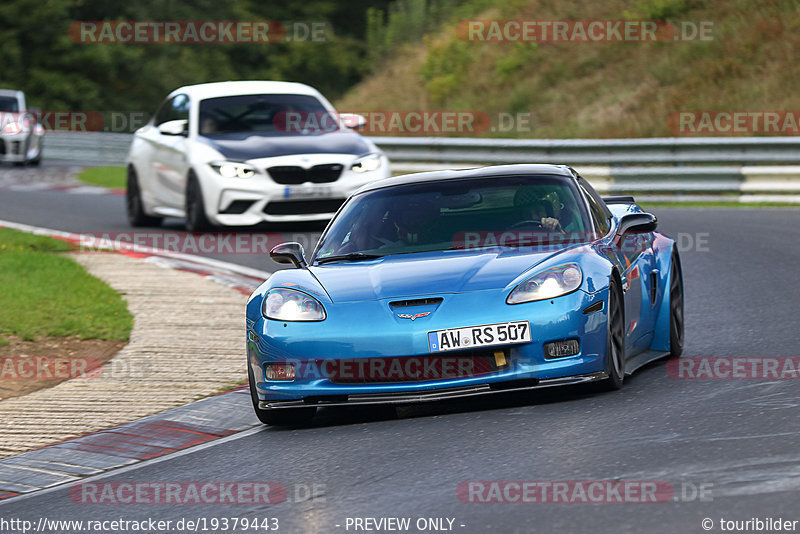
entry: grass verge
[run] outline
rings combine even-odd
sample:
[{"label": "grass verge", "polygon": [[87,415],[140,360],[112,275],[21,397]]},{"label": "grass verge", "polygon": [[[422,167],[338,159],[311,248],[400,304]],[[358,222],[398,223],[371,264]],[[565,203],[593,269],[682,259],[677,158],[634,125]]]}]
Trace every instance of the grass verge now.
[{"label": "grass verge", "polygon": [[104,167],[90,167],[83,170],[77,176],[78,179],[86,184],[115,189],[121,189],[126,187],[126,178],[125,167],[109,166]]},{"label": "grass verge", "polygon": [[34,340],[40,336],[75,336],[83,339],[128,340],[133,323],[133,318],[120,294],[98,279],[92,276],[81,266],[61,253],[69,250],[69,244],[48,237],[38,236],[0,227],[0,344],[7,344],[2,335],[17,336],[24,340]]}]

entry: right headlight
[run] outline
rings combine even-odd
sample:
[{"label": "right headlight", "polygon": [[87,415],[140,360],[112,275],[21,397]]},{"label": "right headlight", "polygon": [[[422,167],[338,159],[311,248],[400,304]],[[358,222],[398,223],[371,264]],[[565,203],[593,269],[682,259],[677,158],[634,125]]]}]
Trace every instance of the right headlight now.
[{"label": "right headlight", "polygon": [[527,278],[511,291],[506,300],[507,304],[515,304],[550,299],[578,290],[582,282],[582,272],[580,266],[576,263],[567,263],[545,269]]},{"label": "right headlight", "polygon": [[382,165],[381,154],[370,154],[357,159],[351,164],[351,168],[354,172],[361,173],[377,170]]},{"label": "right headlight", "polygon": [[269,291],[262,305],[262,313],[265,318],[282,321],[322,321],[327,317],[323,306],[318,300],[300,291],[284,288],[276,288]]},{"label": "right headlight", "polygon": [[255,168],[247,164],[235,162],[220,161],[222,162],[212,162],[209,164],[217,173],[226,178],[252,178],[256,173]]}]

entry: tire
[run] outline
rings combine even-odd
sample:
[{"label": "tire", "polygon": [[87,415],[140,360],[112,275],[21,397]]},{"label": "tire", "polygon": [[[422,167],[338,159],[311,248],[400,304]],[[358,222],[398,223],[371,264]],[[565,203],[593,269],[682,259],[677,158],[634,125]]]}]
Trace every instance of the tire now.
[{"label": "tire", "polygon": [[670,357],[680,357],[683,351],[684,345],[685,330],[684,309],[684,296],[683,287],[682,270],[679,256],[677,251],[672,253],[670,276],[670,327]]},{"label": "tire", "polygon": [[129,224],[133,227],[160,226],[162,218],[150,216],[145,213],[142,200],[136,172],[132,167],[128,167],[125,199],[126,207],[126,212]]},{"label": "tire", "polygon": [[254,410],[257,417],[263,424],[274,426],[295,426],[307,423],[313,418],[316,412],[316,407],[302,408],[290,408],[278,410],[264,410],[259,408],[258,404],[259,400],[257,395],[254,377],[251,369],[248,369],[249,387]]},{"label": "tire", "polygon": [[625,371],[625,336],[624,303],[621,288],[616,279],[612,276],[609,285],[607,332],[606,364],[604,368],[609,377],[598,384],[601,390],[606,391],[618,390],[623,386]]},{"label": "tire", "polygon": [[211,228],[211,224],[208,219],[205,210],[202,193],[199,183],[194,175],[189,175],[185,197],[185,226],[187,231],[192,232],[199,232],[207,230]]}]

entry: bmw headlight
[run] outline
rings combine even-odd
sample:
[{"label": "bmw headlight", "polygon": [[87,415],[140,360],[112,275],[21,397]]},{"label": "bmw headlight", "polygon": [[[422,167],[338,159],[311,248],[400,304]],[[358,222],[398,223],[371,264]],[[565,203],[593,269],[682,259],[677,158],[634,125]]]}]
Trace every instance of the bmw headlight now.
[{"label": "bmw headlight", "polygon": [[377,170],[382,165],[381,154],[371,154],[359,158],[351,164],[351,168],[354,172],[361,173]]},{"label": "bmw headlight", "polygon": [[326,313],[321,303],[312,297],[297,290],[282,288],[277,288],[269,291],[263,302],[262,311],[265,318],[282,321],[323,321],[326,317]]},{"label": "bmw headlight", "polygon": [[4,134],[13,135],[28,131],[26,125],[21,122],[13,121],[6,123],[5,125],[0,133]]},{"label": "bmw headlight", "polygon": [[582,282],[582,271],[578,263],[568,263],[545,269],[531,276],[518,285],[508,296],[506,301],[509,305],[549,299],[567,294],[578,289]]},{"label": "bmw headlight", "polygon": [[213,162],[209,165],[224,178],[250,178],[254,176],[256,172],[255,168],[247,164],[235,162]]}]

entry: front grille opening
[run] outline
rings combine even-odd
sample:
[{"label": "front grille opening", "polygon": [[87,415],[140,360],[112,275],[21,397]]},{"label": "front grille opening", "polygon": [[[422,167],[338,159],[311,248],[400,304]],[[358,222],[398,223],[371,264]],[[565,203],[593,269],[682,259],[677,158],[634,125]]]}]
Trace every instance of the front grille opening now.
[{"label": "front grille opening", "polygon": [[419,299],[403,300],[391,302],[389,304],[392,308],[410,307],[428,305],[435,305],[441,303],[444,299],[440,297],[435,298],[427,298]]},{"label": "front grille opening", "polygon": [[266,169],[270,176],[276,183],[283,185],[298,185],[306,182],[319,183],[328,183],[335,182],[340,176],[345,167],[341,164],[319,164],[308,169],[298,166],[274,166]]},{"label": "front grille opening", "polygon": [[264,209],[264,213],[271,215],[292,215],[315,214],[322,214],[335,213],[344,201],[344,199],[314,199],[316,200],[292,201],[277,201],[269,202]]},{"label": "front grille opening", "polygon": [[330,382],[337,384],[415,383],[432,381],[461,379],[482,376],[510,368],[509,350],[500,348],[488,348],[462,351],[424,354],[419,356],[328,360],[317,360],[316,364],[325,374]]},{"label": "front grille opening", "polygon": [[218,213],[223,214],[240,214],[244,213],[253,205],[255,201],[245,200],[235,200],[230,204],[223,210]]}]

